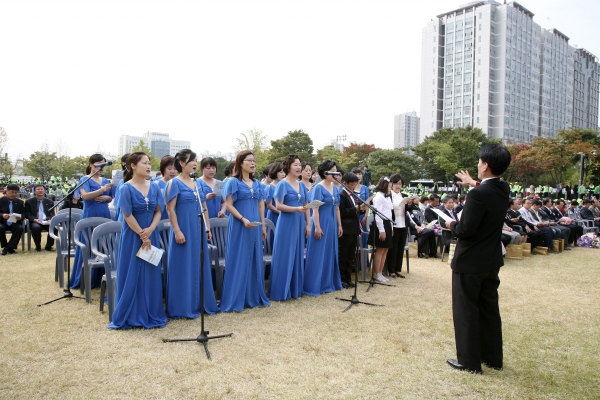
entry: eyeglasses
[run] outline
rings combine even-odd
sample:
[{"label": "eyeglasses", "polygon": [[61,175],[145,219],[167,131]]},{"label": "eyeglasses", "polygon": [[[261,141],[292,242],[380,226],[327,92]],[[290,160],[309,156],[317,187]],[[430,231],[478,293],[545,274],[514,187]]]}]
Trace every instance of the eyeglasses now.
[{"label": "eyeglasses", "polygon": [[245,161],[252,163],[256,163],[256,160],[252,159],[246,159],[243,161],[247,162]]}]

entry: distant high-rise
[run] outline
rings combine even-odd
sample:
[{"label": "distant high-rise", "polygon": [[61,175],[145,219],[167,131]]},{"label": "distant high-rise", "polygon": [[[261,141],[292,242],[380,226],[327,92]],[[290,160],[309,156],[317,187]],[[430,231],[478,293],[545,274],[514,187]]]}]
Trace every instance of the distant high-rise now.
[{"label": "distant high-rise", "polygon": [[154,157],[161,158],[166,155],[174,155],[180,150],[191,147],[191,142],[189,141],[176,140],[170,139],[168,133],[151,132],[147,132],[140,136],[122,135],[119,139],[119,154],[122,155],[130,152],[143,141],[146,146],[149,147]]},{"label": "distant high-rise", "polygon": [[[394,116],[394,149],[405,148],[410,148],[418,145],[420,141],[420,120],[417,115],[416,111],[412,111]],[[406,150],[405,154],[413,154],[412,150]]]},{"label": "distant high-rise", "polygon": [[576,49],[568,44],[569,38],[556,29],[544,29],[533,21],[534,14],[516,2],[501,3],[491,0],[484,0],[470,3],[450,12],[439,15],[428,23],[422,32],[421,136],[426,137],[442,127],[474,126],[480,128],[490,136],[504,141],[528,142],[536,136],[555,136],[557,130],[572,127],[598,129],[598,76],[600,69],[597,58],[583,49]]}]

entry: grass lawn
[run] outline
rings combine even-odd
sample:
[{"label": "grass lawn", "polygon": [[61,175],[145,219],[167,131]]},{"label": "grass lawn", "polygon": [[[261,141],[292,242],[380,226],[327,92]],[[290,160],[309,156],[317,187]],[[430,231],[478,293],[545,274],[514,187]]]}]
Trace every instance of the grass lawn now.
[{"label": "grass lawn", "polygon": [[62,300],[40,308],[37,304],[63,295],[54,280],[54,253],[20,252],[0,258],[1,339],[0,368],[0,399],[74,398],[269,398],[312,399],[319,398],[428,399],[451,398],[494,399],[513,398],[558,399],[600,398],[600,285],[599,250],[576,248],[558,255],[536,256],[521,261],[507,260],[500,273],[500,305],[503,322],[505,369],[500,372],[485,368],[483,376],[455,371],[445,364],[446,358],[455,358],[454,336],[451,309],[451,269],[439,260],[411,259],[411,270],[406,279],[394,279],[395,287],[378,286],[365,294],[366,285],[359,285],[359,300],[386,305],[382,308],[359,305],[342,314],[347,303],[336,300],[336,296],[350,297],[351,290],[274,304],[269,307],[206,317],[206,328],[214,334],[233,332],[233,337],[209,341],[213,361],[209,361],[199,343],[162,343],[162,338],[196,337],[200,330],[200,319],[171,321],[164,329],[116,331],[107,329],[108,317],[98,311],[99,290],[93,291],[93,305],[77,299]]}]

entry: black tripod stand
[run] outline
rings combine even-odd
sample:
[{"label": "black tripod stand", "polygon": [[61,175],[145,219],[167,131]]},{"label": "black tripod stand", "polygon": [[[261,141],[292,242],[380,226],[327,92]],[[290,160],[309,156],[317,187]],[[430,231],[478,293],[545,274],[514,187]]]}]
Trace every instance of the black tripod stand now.
[{"label": "black tripod stand", "polygon": [[[376,304],[360,301],[357,296],[358,278],[358,272],[359,274],[358,265],[358,257],[360,257],[360,238],[357,244],[357,256],[354,263],[355,265],[354,293],[350,299],[345,299],[336,297],[337,300],[350,302],[350,304],[341,312],[345,312],[350,309],[353,305],[358,304],[364,304],[374,306],[384,306],[382,305]],[[354,200],[356,204],[364,203],[367,207],[372,208],[370,205],[366,205],[355,193],[343,183],[341,183],[347,190],[347,192]],[[357,215],[360,215],[360,211],[357,209]]]},{"label": "black tripod stand", "polygon": [[200,301],[201,312],[200,316],[201,320],[201,333],[195,338],[173,339],[163,339],[163,343],[172,342],[195,341],[203,345],[208,359],[212,361],[207,345],[208,341],[214,339],[225,337],[229,337],[233,335],[233,333],[209,336],[209,331],[205,331],[204,320],[205,313],[204,304],[204,295],[205,291],[204,282],[204,271],[205,265],[204,260],[205,252],[204,254],[205,239],[210,232],[211,231],[205,227],[207,226],[205,222],[204,211],[199,193],[197,184],[195,180],[197,175],[196,173],[189,174],[194,180],[195,184],[195,192],[199,205],[200,211],[198,215],[200,222],[201,228],[205,228],[205,235],[201,235],[200,244],[200,273],[201,277],[200,282],[200,293],[201,303]]},{"label": "black tripod stand", "polygon": [[[66,287],[63,291],[63,296],[57,298],[38,305],[38,307],[46,305],[62,299],[71,298],[86,299],[83,297],[73,295],[70,289],[71,252],[72,234],[72,208],[69,206],[67,230],[67,282]],[[51,211],[57,208],[67,200],[72,203],[73,193],[96,175],[104,169],[100,168],[95,173],[91,175],[72,190],[61,200],[48,211]]]}]

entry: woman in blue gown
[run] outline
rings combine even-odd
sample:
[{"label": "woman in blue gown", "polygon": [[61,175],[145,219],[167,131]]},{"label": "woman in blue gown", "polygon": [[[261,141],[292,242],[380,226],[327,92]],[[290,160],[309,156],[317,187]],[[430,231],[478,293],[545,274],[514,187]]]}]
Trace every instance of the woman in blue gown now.
[{"label": "woman in blue gown", "polygon": [[[166,188],[169,181],[177,176],[177,170],[174,165],[174,157],[167,155],[162,157],[160,165],[160,169],[162,177],[159,179],[152,181],[157,184],[164,199]],[[162,213],[161,220],[168,220],[169,218],[165,203],[163,201],[162,206]]]},{"label": "woman in blue gown", "polygon": [[330,160],[325,160],[317,168],[322,181],[313,187],[310,194],[310,201],[318,200],[325,203],[319,207],[313,209],[313,215],[311,221],[311,234],[308,239],[306,263],[304,281],[304,294],[314,296],[342,289],[338,257],[338,237],[342,235],[341,220],[339,212],[339,193],[334,184],[334,179],[332,175],[325,175],[326,171],[337,172],[336,163]]},{"label": "woman in blue gown", "polygon": [[164,199],[159,190],[158,186],[145,179],[151,174],[150,160],[144,152],[135,152],[129,156],[127,161],[129,170],[125,172],[123,182],[120,188],[120,207],[124,221],[122,226],[117,271],[117,279],[115,303],[115,307],[109,328],[118,329],[126,329],[136,327],[151,328],[164,327],[167,321],[163,307],[162,298],[162,276],[160,264],[156,266],[136,256],[139,248],[149,249],[153,246],[160,248],[158,233],[155,229],[160,220],[162,206]]},{"label": "woman in blue gown", "polygon": [[272,180],[268,187],[268,192],[266,200],[267,208],[268,208],[267,212],[266,217],[273,222],[274,226],[277,226],[277,223],[280,212],[276,207],[275,202],[275,191],[277,186],[282,179],[286,177],[281,163],[274,163],[269,170],[269,178]]},{"label": "woman in blue gown", "polygon": [[287,155],[283,162],[283,171],[288,175],[277,186],[275,194],[276,207],[280,212],[274,238],[269,287],[269,296],[271,300],[280,301],[287,301],[290,297],[297,298],[301,297],[303,293],[304,273],[304,250],[305,239],[310,233],[310,215],[309,210],[303,207],[306,203],[308,192],[303,183],[298,180],[301,173],[301,159],[296,155]]},{"label": "woman in blue gown", "polygon": [[215,185],[222,185],[222,181],[215,179],[215,176],[218,169],[217,162],[211,157],[206,157],[201,160],[200,164],[202,175],[199,179],[200,187],[205,196],[208,209],[209,218],[225,217],[225,205],[222,196],[214,193]]},{"label": "woman in blue gown", "polygon": [[[74,193],[74,197],[82,197],[84,205],[81,219],[95,217],[111,218],[108,205],[112,200],[111,191],[112,185],[109,180],[100,176],[104,170],[93,165],[106,162],[105,158],[100,154],[95,154],[90,157],[88,166],[86,169],[86,176],[81,177],[79,184],[95,173],[100,170],[94,177],[90,179]],[[76,288],[80,286],[83,262],[81,249],[78,245],[75,250],[75,254],[69,284],[69,288]],[[104,268],[92,268],[92,288],[100,286],[101,280],[104,273]],[[79,240],[83,240],[82,236]]]},{"label": "woman in blue gown", "polygon": [[[172,318],[195,318],[199,316],[201,311],[200,260],[200,244],[203,243],[204,255],[203,285],[204,289],[204,309],[207,314],[213,314],[219,311],[215,299],[211,276],[211,266],[207,240],[211,239],[209,230],[207,235],[200,225],[200,203],[204,203],[203,193],[199,191],[200,199],[197,198],[197,181],[190,177],[191,173],[195,172],[197,167],[196,154],[187,148],[175,154],[175,166],[179,173],[178,177],[170,180],[166,192],[166,199],[171,227],[168,251],[168,265],[166,295],[166,307],[167,315]],[[204,217],[208,228],[210,228],[205,203],[204,207]]]},{"label": "woman in blue gown", "polygon": [[[262,190],[259,181],[254,179],[255,163],[254,155],[249,151],[242,151],[237,155],[235,163],[234,174],[227,182],[223,191],[227,209],[230,213],[227,236],[227,245],[225,261],[225,273],[221,303],[221,312],[236,311],[240,312],[245,308],[250,308],[271,305],[265,293],[263,254],[263,241],[266,237],[266,229],[264,223],[264,206]],[[260,229],[250,223],[260,221],[261,225]]]}]

